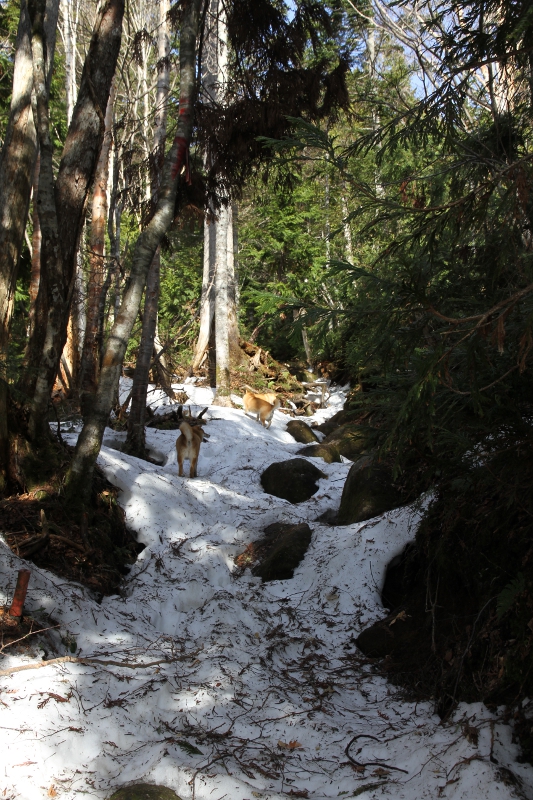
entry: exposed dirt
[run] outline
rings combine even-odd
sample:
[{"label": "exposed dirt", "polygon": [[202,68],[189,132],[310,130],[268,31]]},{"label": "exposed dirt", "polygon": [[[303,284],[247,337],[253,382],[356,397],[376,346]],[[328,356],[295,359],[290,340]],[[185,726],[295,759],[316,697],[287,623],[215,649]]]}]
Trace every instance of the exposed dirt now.
[{"label": "exposed dirt", "polygon": [[31,635],[39,632],[45,630],[45,625],[36,621],[30,616],[14,617],[9,615],[9,606],[0,607],[0,654],[8,647],[15,645],[20,645],[28,639]]},{"label": "exposed dirt", "polygon": [[265,537],[249,544],[244,551],[235,558],[236,565],[243,570],[248,567],[252,567],[252,573],[265,581],[274,580],[284,580],[292,578],[294,570],[302,560],[309,545],[312,532],[307,523],[296,524],[274,523],[264,529]]},{"label": "exposed dirt", "polygon": [[88,515],[74,515],[65,504],[63,496],[49,484],[24,494],[10,496],[0,501],[0,530],[13,552],[38,566],[70,580],[77,581],[101,595],[116,593],[122,578],[143,548],[126,528],[124,514],[117,501],[118,490],[109,483],[100,472],[96,470],[91,508]]}]

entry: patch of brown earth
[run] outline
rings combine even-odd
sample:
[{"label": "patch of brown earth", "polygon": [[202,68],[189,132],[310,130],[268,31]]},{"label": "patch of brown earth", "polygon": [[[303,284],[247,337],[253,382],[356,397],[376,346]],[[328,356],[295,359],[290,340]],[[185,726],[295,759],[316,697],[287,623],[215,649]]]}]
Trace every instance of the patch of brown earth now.
[{"label": "patch of brown earth", "polygon": [[24,559],[68,580],[76,581],[99,594],[106,595],[116,593],[122,579],[143,548],[126,527],[123,512],[117,501],[118,490],[109,483],[100,472],[96,472],[90,514],[81,516],[68,508],[62,495],[51,486],[44,486],[24,494],[13,495],[0,501],[0,530],[12,551]]}]

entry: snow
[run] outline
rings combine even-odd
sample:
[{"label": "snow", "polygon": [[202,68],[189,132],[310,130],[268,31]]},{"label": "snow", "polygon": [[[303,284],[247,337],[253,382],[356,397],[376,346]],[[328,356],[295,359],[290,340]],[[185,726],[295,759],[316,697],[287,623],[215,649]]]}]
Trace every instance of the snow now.
[{"label": "snow", "polygon": [[[519,796],[533,798],[533,767],[518,762],[520,752],[501,713],[490,713],[481,703],[460,706],[446,725],[433,712],[432,703],[411,703],[358,653],[353,641],[363,627],[385,615],[379,598],[386,565],[414,535],[419,512],[408,507],[352,526],[331,527],[315,521],[326,509],[337,508],[350,463],[330,464],[313,460],[326,475],[312,500],[296,505],[263,493],[259,475],[269,463],[293,457],[300,447],[285,430],[289,418],[277,410],[269,431],[239,410],[211,406],[212,390],[187,382],[193,414],[208,406],[207,441],[201,447],[197,479],[178,478],[175,450],[176,432],[147,429],[148,446],[163,465],[157,466],[123,454],[117,449],[124,437],[108,429],[98,462],[111,482],[120,488],[128,524],[146,546],[117,595],[98,601],[88,590],[29,564],[32,573],[26,608],[37,617],[44,610],[60,627],[50,633],[58,652],[4,655],[3,669],[71,653],[101,663],[63,663],[1,677],[0,798],[28,800],[44,797],[107,799],[116,788],[139,781],[170,786],[184,800],[276,800],[284,797],[335,798],[482,798],[501,800]],[[264,584],[248,570],[241,576],[232,559],[274,521],[308,522],[313,531],[311,546],[292,580]],[[10,599],[17,570],[27,564],[0,542],[0,603]],[[334,389],[328,408],[316,413],[321,421],[343,407],[344,391]],[[154,390],[149,399],[158,412],[168,410],[168,398]],[[73,442],[77,431],[63,434]]]}]

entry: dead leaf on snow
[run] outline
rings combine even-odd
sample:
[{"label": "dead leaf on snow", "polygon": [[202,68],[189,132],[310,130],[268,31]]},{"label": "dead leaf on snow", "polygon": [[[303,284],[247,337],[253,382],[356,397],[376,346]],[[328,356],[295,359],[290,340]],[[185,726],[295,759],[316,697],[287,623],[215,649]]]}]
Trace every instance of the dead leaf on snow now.
[{"label": "dead leaf on snow", "polygon": [[303,747],[302,744],[295,740],[292,740],[288,743],[282,742],[280,739],[278,742],[278,747],[285,749],[292,750]]},{"label": "dead leaf on snow", "polygon": [[[64,703],[68,703],[70,701],[70,697],[64,697],[55,693],[48,692],[47,695],[48,695],[45,699],[38,703],[37,707],[40,709],[42,708],[52,699],[56,700],[56,702]],[[40,692],[41,696],[46,693],[41,693]]]}]

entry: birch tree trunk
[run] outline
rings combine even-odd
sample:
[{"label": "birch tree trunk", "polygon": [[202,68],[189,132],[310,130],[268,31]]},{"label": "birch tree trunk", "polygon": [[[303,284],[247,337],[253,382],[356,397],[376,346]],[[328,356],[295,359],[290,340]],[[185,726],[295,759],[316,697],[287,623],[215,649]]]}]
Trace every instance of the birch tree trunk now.
[{"label": "birch tree trunk", "polygon": [[174,218],[174,214],[178,177],[185,160],[193,125],[193,115],[196,87],[196,63],[197,41],[202,0],[190,0],[183,8],[180,44],[180,102],[177,132],[173,145],[166,158],[163,171],[163,180],[154,216],[137,239],[133,256],[129,284],[108,340],[103,359],[98,389],[92,409],[79,436],[71,465],[66,477],[66,493],[68,501],[83,505],[87,503],[90,497],[94,468],[112,406],[114,393],[127,345],[138,311],[148,272],[156,251]]},{"label": "birch tree trunk", "polygon": [[237,216],[236,211],[237,207],[235,203],[231,203],[228,207],[227,252],[228,298],[228,343],[230,362],[231,365],[238,365],[244,362],[246,359],[239,343],[240,337],[239,332],[237,312],[238,306],[238,287],[236,263],[237,245],[237,239],[236,226]]},{"label": "birch tree trunk", "polygon": [[78,21],[80,5],[80,0],[60,0],[60,31],[63,42],[65,57],[65,75],[66,107],[67,125],[70,126],[77,97],[76,63]]},{"label": "birch tree trunk", "polygon": [[[214,283],[216,252],[216,213],[210,202],[205,210],[204,221],[204,237],[202,290],[200,304],[200,327],[192,364],[192,372],[198,370],[205,361],[213,331],[215,307],[215,296]],[[218,0],[210,0],[208,10],[204,34],[204,44],[202,58],[202,86],[207,104],[215,104],[217,100],[218,52]],[[206,153],[204,158],[206,170],[210,169],[210,154]]]},{"label": "birch tree trunk", "polygon": [[[139,457],[145,457],[145,430],[144,426],[150,365],[154,348],[160,287],[160,247],[154,256],[147,280],[141,338],[133,380],[132,395],[125,451]],[[167,17],[169,9],[169,0],[159,0],[158,55],[158,75],[156,99],[156,114],[154,122],[154,149],[151,193],[152,203],[157,203],[161,171],[163,164],[167,122],[167,103],[170,86],[169,58],[170,52]]]},{"label": "birch tree trunk", "polygon": [[104,133],[104,114],[120,48],[124,0],[108,0],[98,16],[82,74],[78,97],[55,182],[52,165],[52,149],[50,141],[47,96],[42,90],[42,45],[38,9],[34,20],[32,42],[41,160],[41,173],[38,202],[42,233],[42,272],[46,273],[48,309],[45,331],[36,327],[30,346],[32,364],[39,364],[35,383],[32,375],[25,375],[22,383],[30,395],[28,430],[29,439],[34,440],[47,433],[47,414],[50,397],[66,338],[68,318],[72,296],[78,246],[84,218],[86,200],[93,181]]},{"label": "birch tree trunk", "polygon": [[[168,107],[168,98],[170,91],[170,42],[168,32],[168,16],[170,8],[170,0],[160,0],[159,5],[158,56],[158,77],[156,99],[156,109],[154,123],[154,166],[152,182],[152,202],[156,204],[164,159],[164,151],[166,142]],[[169,397],[174,398],[165,356],[161,355],[158,359],[155,367],[160,384]],[[161,351],[162,345],[159,336],[158,316],[156,311],[153,354],[155,357]],[[156,257],[160,262],[160,249]]]},{"label": "birch tree trunk", "polygon": [[28,337],[30,337],[35,326],[35,318],[39,312],[37,305],[37,300],[39,288],[41,281],[41,233],[37,202],[40,166],[40,157],[37,156],[34,173],[33,194],[32,225],[33,225],[32,240],[31,271],[29,291],[29,314]]},{"label": "birch tree trunk", "polygon": [[87,292],[87,304],[85,334],[82,353],[79,385],[80,395],[80,406],[83,417],[87,412],[91,398],[96,390],[100,361],[101,341],[100,332],[102,328],[100,321],[102,310],[102,298],[106,273],[105,255],[105,235],[108,206],[107,192],[109,172],[109,157],[111,149],[114,93],[112,84],[106,111],[104,137],[96,171],[93,193],[91,230],[90,235],[90,271]]},{"label": "birch tree trunk", "polygon": [[[216,224],[215,301],[216,380],[216,393],[213,403],[220,405],[232,405],[229,396],[231,391],[230,374],[229,327],[229,304],[228,239],[230,216],[230,197],[223,197]],[[219,2],[218,9],[218,25],[217,58],[218,76],[217,99],[224,104],[228,76],[227,13],[223,2]],[[234,240],[231,229],[231,240]]]},{"label": "birch tree trunk", "polygon": [[214,270],[216,251],[215,235],[216,231],[216,223],[212,214],[206,213],[204,221],[203,273],[200,312],[200,329],[192,365],[193,372],[199,369],[204,362],[210,339],[210,334],[214,318]]},{"label": "birch tree trunk", "polygon": [[[62,354],[59,375],[68,395],[74,394],[79,390],[82,353],[85,329],[83,278],[83,243],[84,237],[82,231],[81,242],[77,254],[75,283],[71,305],[67,331],[67,339]],[[71,123],[77,97],[77,60],[78,24],[81,0],[60,0],[60,25],[59,29],[63,41],[65,57],[65,87],[67,126]],[[67,379],[62,378],[64,373]]]},{"label": "birch tree trunk", "polygon": [[[9,337],[19,262],[29,208],[37,150],[37,137],[32,108],[33,68],[31,45],[31,23],[26,0],[21,0],[19,22],[15,50],[13,86],[9,118],[0,160],[0,483],[5,483],[8,476],[9,450],[9,440],[7,416],[8,391],[7,376],[7,364]],[[44,15],[43,24],[47,47],[47,59],[44,65],[46,90],[49,88],[55,43],[58,11],[58,0],[49,0],[43,11]]]},{"label": "birch tree trunk", "polygon": [[[207,208],[204,224],[204,256],[202,290],[200,312],[200,328],[192,365],[193,372],[203,365],[212,335],[213,319],[215,326],[222,326],[227,330],[218,337],[215,331],[216,350],[215,359],[224,362],[220,375],[229,375],[229,364],[241,364],[245,358],[239,344],[239,335],[237,313],[237,294],[235,277],[233,207],[229,197],[222,198],[225,204],[217,217],[212,208]],[[209,9],[210,25],[205,37],[203,75],[203,87],[209,103],[224,104],[228,74],[227,33],[227,12],[222,0],[211,0]],[[217,290],[215,263],[224,264],[226,287],[224,291]],[[218,392],[220,378],[216,377],[217,398],[229,395],[229,386]],[[225,317],[223,322],[222,312],[215,307],[219,297],[223,304]],[[220,224],[227,233],[227,240],[217,231]],[[205,163],[209,166],[209,153]],[[225,253],[220,252],[220,248],[225,249]],[[220,373],[215,367],[216,376]],[[219,352],[219,346],[225,349]]]},{"label": "birch tree trunk", "polygon": [[231,405],[230,396],[231,387],[230,382],[229,324],[228,289],[228,238],[229,206],[222,206],[219,212],[216,228],[215,296],[215,332],[216,354],[216,393],[213,403],[217,405]]}]

